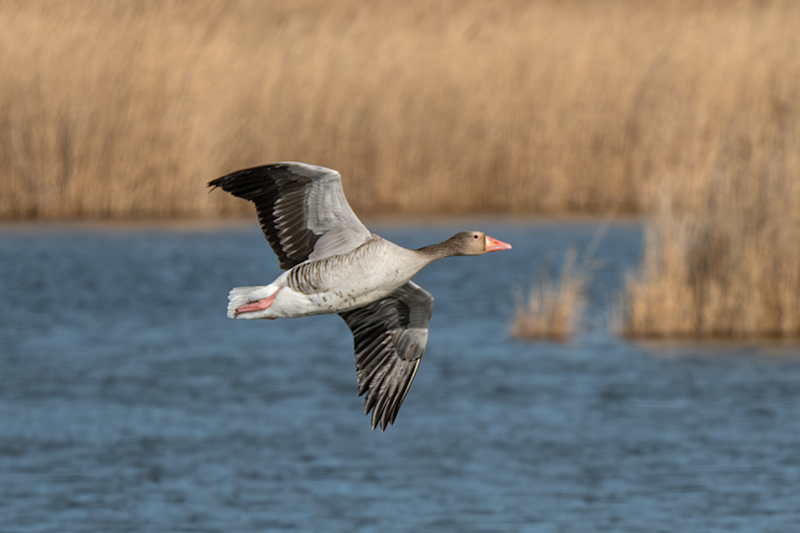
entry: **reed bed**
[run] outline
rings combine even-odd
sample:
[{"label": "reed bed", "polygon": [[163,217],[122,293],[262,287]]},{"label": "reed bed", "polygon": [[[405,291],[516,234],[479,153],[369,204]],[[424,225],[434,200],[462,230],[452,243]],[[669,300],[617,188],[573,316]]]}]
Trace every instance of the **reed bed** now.
[{"label": "reed bed", "polygon": [[[752,1],[738,0],[562,0],[480,2],[476,0],[412,1],[302,0],[196,2],[183,0],[70,0],[0,0],[0,218],[129,217],[214,216],[250,212],[246,204],[222,194],[206,194],[205,182],[237,168],[279,160],[302,160],[341,170],[349,200],[359,213],[448,213],[471,212],[549,213],[654,210],[663,182],[682,175],[685,187],[675,188],[675,205],[691,204],[711,174],[698,163],[710,149],[731,151],[736,161],[775,142],[760,137],[781,132],[784,153],[800,148],[796,135],[800,97],[800,3],[793,0]],[[777,172],[797,179],[798,167],[786,157],[770,162]],[[728,139],[731,128],[743,138]]]},{"label": "reed bed", "polygon": [[[624,300],[625,316],[623,334],[638,337],[795,337],[800,335],[800,139],[800,71],[795,60],[787,60],[785,71],[773,71],[740,43],[732,40],[729,44],[737,50],[721,53],[717,70],[728,71],[734,63],[741,65],[739,74],[715,84],[716,100],[702,100],[706,93],[700,89],[701,100],[693,115],[685,114],[678,100],[663,107],[663,123],[673,131],[684,131],[682,143],[677,136],[661,147],[672,154],[673,168],[649,165],[652,174],[661,176],[646,202],[653,206],[654,214],[647,232],[645,256],[639,273],[628,280]],[[645,151],[656,155],[656,146]]]},{"label": "reed bed", "polygon": [[526,302],[519,298],[516,303],[515,317],[511,327],[511,335],[516,339],[537,340],[541,339],[563,341],[574,335],[583,305],[583,288],[586,278],[584,270],[577,270],[575,266],[576,252],[571,248],[566,254],[559,279],[555,280],[548,276],[537,277],[532,285]]},{"label": "reed bed", "polygon": [[[665,193],[666,199],[647,231],[645,255],[640,272],[627,280],[624,302],[625,321],[621,332],[630,337],[672,337],[719,338],[796,337],[800,335],[800,182],[771,172],[772,162],[757,157],[762,160],[748,168],[741,180],[719,180],[716,187],[709,187],[696,211],[681,210],[669,201],[670,193]],[[784,153],[783,157],[798,158],[800,153]]]}]

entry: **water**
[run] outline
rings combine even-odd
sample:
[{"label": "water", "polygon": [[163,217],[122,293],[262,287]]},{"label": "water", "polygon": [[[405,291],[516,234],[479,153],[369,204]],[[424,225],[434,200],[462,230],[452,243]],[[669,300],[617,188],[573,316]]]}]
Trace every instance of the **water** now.
[{"label": "water", "polygon": [[[279,273],[274,257],[255,225],[214,231],[62,229],[19,229],[0,232],[0,532],[103,531],[193,532],[306,531],[493,531],[792,532],[800,521],[800,349],[790,345],[652,345],[623,342],[605,332],[603,311],[641,255],[641,229],[631,223],[612,226],[594,256],[588,306],[580,335],[568,344],[517,342],[508,337],[514,294],[544,267],[556,272],[568,246],[584,249],[597,228],[590,223],[517,224],[478,224],[491,235],[514,244],[514,250],[475,258],[454,258],[430,265],[414,279],[436,296],[428,347],[419,372],[393,427],[371,433],[355,384],[351,337],[343,321],[334,315],[282,321],[232,321],[225,318],[226,293],[232,286],[267,283]],[[416,247],[442,239],[466,226],[373,227],[402,245]]]}]

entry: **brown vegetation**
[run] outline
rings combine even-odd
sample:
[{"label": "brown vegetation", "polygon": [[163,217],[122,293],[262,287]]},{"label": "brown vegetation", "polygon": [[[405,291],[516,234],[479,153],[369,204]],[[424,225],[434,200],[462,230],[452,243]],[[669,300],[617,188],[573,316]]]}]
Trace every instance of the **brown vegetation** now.
[{"label": "brown vegetation", "polygon": [[771,151],[760,151],[747,166],[738,168],[730,178],[707,181],[692,210],[680,210],[667,199],[677,196],[666,191],[664,204],[647,232],[645,255],[640,274],[627,280],[624,308],[626,317],[622,331],[625,335],[640,337],[783,337],[800,335],[800,181],[773,171],[775,157],[800,158],[798,152],[777,154]]},{"label": "brown vegetation", "polygon": [[546,339],[564,341],[574,333],[583,303],[583,288],[585,280],[585,270],[577,271],[575,267],[576,251],[572,249],[567,252],[559,280],[554,280],[547,276],[537,278],[531,288],[527,302],[523,302],[521,298],[516,302],[515,317],[511,327],[511,336],[520,339]]},{"label": "brown vegetation", "polygon": [[[645,255],[640,273],[628,280],[623,305],[626,316],[622,330],[628,336],[667,337],[721,337],[800,336],[800,106],[800,56],[790,57],[791,43],[800,38],[800,31],[779,36],[787,46],[771,48],[765,44],[774,37],[760,34],[761,48],[747,49],[740,40],[730,39],[711,68],[728,74],[727,79],[697,72],[697,79],[705,83],[688,87],[700,100],[691,113],[676,101],[662,108],[662,117],[673,133],[661,147],[675,163],[672,167],[650,163],[641,170],[660,177],[647,202],[654,207],[654,217],[647,233]],[[645,149],[651,158],[659,155],[657,145]]]},{"label": "brown vegetation", "polygon": [[0,218],[191,216],[249,212],[249,206],[220,194],[207,195],[204,183],[236,168],[279,160],[301,160],[340,169],[350,199],[358,212],[428,213],[482,211],[521,213],[652,209],[663,181],[681,177],[674,203],[679,206],[695,203],[695,187],[759,156],[774,174],[798,179],[798,166],[787,154],[800,152],[797,130],[800,119],[800,4],[794,0],[593,0],[393,2],[386,0],[302,0],[198,2],[183,0],[69,0],[0,0]]}]

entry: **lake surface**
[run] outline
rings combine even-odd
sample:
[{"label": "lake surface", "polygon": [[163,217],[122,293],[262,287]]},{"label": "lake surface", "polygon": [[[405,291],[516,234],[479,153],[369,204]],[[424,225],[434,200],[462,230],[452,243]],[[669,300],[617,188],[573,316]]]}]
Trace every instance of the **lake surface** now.
[{"label": "lake surface", "polygon": [[612,224],[593,256],[589,300],[579,335],[567,344],[517,342],[508,336],[515,294],[546,267],[556,273],[568,246],[583,250],[595,235],[597,224],[485,222],[462,228],[444,224],[372,228],[403,246],[417,247],[444,239],[459,229],[480,229],[515,246],[513,250],[474,258],[453,258],[430,265],[414,279],[436,297],[425,358],[396,421],[385,433],[371,431],[356,389],[351,335],[337,315],[274,321],[235,321],[225,318],[226,294],[234,286],[266,284],[279,274],[277,261],[255,225],[212,230],[51,228],[7,228],[0,233],[0,532],[19,532],[482,531],[569,532],[790,532],[800,528],[800,351],[797,345],[642,344],[623,341],[606,332],[605,313],[641,254],[642,230],[635,224]]}]

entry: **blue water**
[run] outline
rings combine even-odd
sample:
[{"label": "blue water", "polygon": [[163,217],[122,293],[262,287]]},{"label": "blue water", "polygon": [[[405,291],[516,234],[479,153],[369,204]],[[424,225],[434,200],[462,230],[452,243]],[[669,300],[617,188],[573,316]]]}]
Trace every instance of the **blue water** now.
[{"label": "blue water", "polygon": [[397,243],[415,248],[447,237],[459,229],[481,229],[514,245],[514,250],[475,258],[453,258],[430,265],[414,279],[436,296],[427,351],[415,381],[393,427],[372,433],[356,392],[351,335],[337,315],[278,321],[233,321],[225,318],[226,295],[231,286],[265,284],[279,273],[275,259],[255,224],[218,230],[23,228],[0,231],[0,532],[202,532],[297,531],[754,532],[791,532],[800,527],[800,347],[789,345],[640,344],[623,341],[605,332],[605,311],[640,258],[643,236],[637,224],[613,224],[593,255],[588,304],[579,335],[567,344],[518,342],[508,337],[514,294],[545,268],[556,273],[568,247],[586,248],[596,231],[595,223],[482,223],[463,228],[440,225],[372,228]]}]

